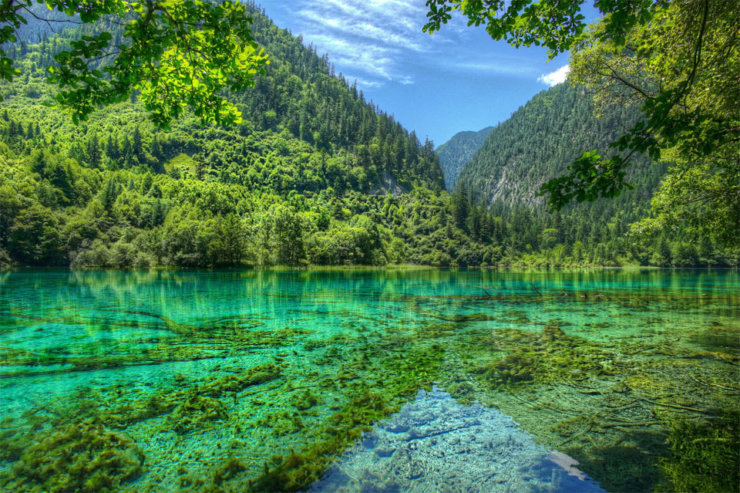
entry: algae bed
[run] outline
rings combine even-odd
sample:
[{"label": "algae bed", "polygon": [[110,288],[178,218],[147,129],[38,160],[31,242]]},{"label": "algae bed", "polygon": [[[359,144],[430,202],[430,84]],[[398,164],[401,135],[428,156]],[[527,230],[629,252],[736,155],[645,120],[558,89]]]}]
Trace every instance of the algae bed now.
[{"label": "algae bed", "polygon": [[[329,271],[257,272],[11,272],[0,276],[0,491],[329,491],[454,489],[456,484],[505,491],[567,491],[581,474],[594,482],[589,491],[738,491],[740,480],[740,280],[737,272],[668,271],[512,272],[423,270],[419,271]],[[551,457],[570,484],[538,479],[529,464],[533,457]],[[444,449],[454,448],[462,467],[442,467]],[[429,422],[461,425],[432,432]],[[437,479],[436,472],[455,475]]]}]

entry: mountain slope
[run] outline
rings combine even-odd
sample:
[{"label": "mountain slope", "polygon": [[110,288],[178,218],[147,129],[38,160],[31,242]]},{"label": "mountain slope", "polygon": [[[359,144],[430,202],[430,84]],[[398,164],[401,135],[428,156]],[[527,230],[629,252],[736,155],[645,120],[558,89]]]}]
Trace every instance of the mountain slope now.
[{"label": "mountain slope", "polygon": [[53,102],[54,88],[43,81],[45,70],[67,42],[101,27],[116,33],[113,24],[70,30],[36,44],[12,47],[23,74],[0,88],[0,185],[0,264],[120,267],[163,265],[189,266],[303,264],[378,264],[411,262],[437,265],[478,264],[495,261],[490,248],[453,224],[451,198],[442,192],[443,176],[430,142],[423,144],[391,117],[365,101],[361,93],[334,72],[326,57],[321,57],[255,9],[254,35],[272,57],[268,73],[258,78],[256,87],[233,96],[244,116],[244,122],[231,128],[201,127],[195,118],[183,118],[166,131],[154,127],[135,98],[98,112],[82,125],[73,125],[66,114],[45,104]]},{"label": "mountain slope", "polygon": [[440,163],[444,177],[445,185],[448,190],[453,190],[461,171],[464,167],[474,156],[483,144],[494,127],[487,127],[479,131],[463,131],[456,134],[446,142],[437,148],[436,152],[439,157]]},{"label": "mountain slope", "polygon": [[[595,117],[591,98],[583,88],[574,88],[567,84],[560,84],[533,97],[526,105],[515,112],[512,117],[493,130],[479,151],[461,173],[460,179],[466,187],[488,203],[499,203],[510,206],[523,205],[532,207],[543,203],[543,198],[537,196],[541,183],[564,173],[568,165],[584,151],[596,149],[603,154],[609,154],[608,145],[640,118],[639,112],[633,108],[609,107],[600,118]],[[635,156],[630,173],[630,181],[636,187],[615,201],[622,207],[641,204],[648,198],[663,172],[660,166],[651,166],[650,160],[643,156]]]},{"label": "mountain slope", "polygon": [[556,213],[549,213],[538,193],[543,182],[565,173],[569,165],[584,151],[596,150],[604,156],[610,153],[609,145],[641,117],[636,109],[615,106],[605,109],[600,118],[595,117],[591,96],[583,89],[560,84],[533,97],[530,101],[492,131],[479,151],[462,171],[457,184],[459,193],[472,198],[473,203],[482,203],[499,219],[501,226],[494,237],[508,252],[524,252],[524,264],[558,265],[569,262],[605,265],[640,264],[686,266],[693,265],[734,264],[733,257],[714,249],[712,242],[704,242],[699,249],[688,239],[663,235],[656,237],[641,237],[627,234],[632,223],[648,215],[651,196],[665,171],[665,165],[653,163],[646,156],[634,155],[626,178],[634,187],[624,191],[619,197],[571,205]]},{"label": "mountain slope", "polygon": [[665,170],[665,166],[653,164],[646,156],[635,155],[627,176],[634,189],[624,191],[618,198],[598,200],[592,203],[572,204],[555,216],[545,213],[544,198],[537,195],[542,183],[566,172],[569,165],[583,152],[595,149],[603,155],[610,154],[609,145],[642,116],[635,108],[615,107],[607,108],[599,118],[595,117],[591,96],[582,88],[574,88],[567,84],[560,84],[535,96],[507,120],[493,130],[479,151],[461,173],[459,183],[468,193],[491,206],[494,211],[505,216],[515,209],[523,207],[541,216],[545,228],[557,228],[561,239],[568,244],[577,241],[596,242],[624,234],[628,225],[648,214],[650,199]]}]

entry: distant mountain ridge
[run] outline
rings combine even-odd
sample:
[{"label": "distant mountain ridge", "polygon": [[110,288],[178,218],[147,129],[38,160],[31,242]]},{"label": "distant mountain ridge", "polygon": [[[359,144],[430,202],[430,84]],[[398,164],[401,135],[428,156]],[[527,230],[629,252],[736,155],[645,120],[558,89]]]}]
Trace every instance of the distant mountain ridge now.
[{"label": "distant mountain ridge", "polygon": [[[456,185],[456,196],[463,196],[472,204],[480,205],[499,219],[500,236],[506,246],[514,251],[541,251],[540,261],[559,263],[566,254],[578,262],[585,260],[600,265],[621,265],[627,263],[662,265],[698,265],[699,254],[685,254],[689,249],[678,239],[653,239],[644,244],[627,235],[631,224],[650,214],[650,201],[666,169],[665,165],[653,163],[647,156],[634,155],[626,178],[633,188],[623,191],[619,197],[582,203],[574,203],[555,213],[549,212],[539,192],[543,183],[566,173],[567,169],[582,152],[595,150],[606,156],[615,151],[608,146],[642,117],[637,108],[619,105],[602,109],[601,114],[597,119],[591,95],[584,88],[561,84],[536,95],[508,119],[493,129],[479,150],[461,172]],[[664,246],[673,241],[671,248]]]},{"label": "distant mountain ridge", "polygon": [[456,134],[446,142],[438,147],[436,151],[439,158],[447,190],[453,190],[461,171],[464,167],[475,155],[486,140],[488,136],[495,127],[490,126],[478,131],[463,131]]},{"label": "distant mountain ridge", "polygon": [[[620,136],[642,116],[637,109],[622,106],[606,108],[600,118],[595,116],[592,98],[584,88],[561,84],[535,95],[525,106],[518,109],[510,118],[493,129],[479,150],[462,170],[458,179],[471,194],[486,203],[509,207],[525,206],[536,209],[543,205],[544,198],[537,195],[542,183],[565,173],[569,165],[584,151],[596,150],[605,156],[610,153],[609,144]],[[661,166],[651,166],[651,160],[645,156],[635,155],[629,173],[629,179],[635,188],[624,193],[615,201],[622,209],[632,206],[643,209],[664,171]]]}]

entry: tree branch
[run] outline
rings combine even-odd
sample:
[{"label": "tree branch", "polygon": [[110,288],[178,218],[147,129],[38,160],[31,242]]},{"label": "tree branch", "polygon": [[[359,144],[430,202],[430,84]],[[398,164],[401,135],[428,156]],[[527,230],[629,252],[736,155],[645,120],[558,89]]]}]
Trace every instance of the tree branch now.
[{"label": "tree branch", "polygon": [[52,22],[59,23],[65,23],[79,25],[84,24],[80,21],[77,21],[69,19],[56,19],[44,18],[39,16],[27,7],[25,6],[21,6],[21,9],[37,20],[47,23],[52,32],[56,32],[51,24]]}]

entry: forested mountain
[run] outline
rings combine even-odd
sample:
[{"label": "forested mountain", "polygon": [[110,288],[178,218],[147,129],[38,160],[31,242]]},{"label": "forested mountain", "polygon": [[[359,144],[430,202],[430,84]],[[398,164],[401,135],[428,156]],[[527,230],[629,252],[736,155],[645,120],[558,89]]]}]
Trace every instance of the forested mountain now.
[{"label": "forested mountain", "polygon": [[463,131],[456,134],[446,142],[437,148],[436,152],[439,157],[440,164],[443,174],[447,190],[453,190],[461,171],[464,167],[474,156],[483,144],[494,127],[490,126],[478,131]]},{"label": "forested mountain", "polygon": [[65,29],[78,23],[78,17],[71,18],[65,14],[56,10],[49,9],[46,5],[41,3],[29,5],[25,11],[30,14],[24,17],[26,24],[21,24],[15,32],[15,36],[18,42],[21,46],[21,50],[26,50],[25,45],[41,42],[44,39],[62,33]]},{"label": "forested mountain", "polygon": [[[621,105],[611,107],[599,117],[595,116],[591,97],[583,87],[575,88],[565,83],[539,93],[504,122],[495,128],[461,173],[460,180],[468,190],[489,203],[498,203],[511,206],[522,205],[532,206],[543,203],[543,198],[537,196],[541,184],[564,173],[566,169],[582,152],[596,149],[603,154],[609,154],[608,144],[619,137],[641,117],[637,109]],[[640,214],[644,211],[636,210],[648,200],[664,171],[660,166],[653,166],[647,157],[637,155],[630,179],[635,190],[614,202],[615,208],[628,209]]]},{"label": "forested mountain", "polygon": [[[300,264],[378,264],[411,262],[439,265],[496,263],[494,250],[456,226],[452,214],[451,197],[441,191],[444,181],[431,142],[423,142],[369,102],[341,76],[335,76],[328,60],[285,31],[278,28],[260,11],[254,10],[255,37],[271,57],[267,75],[258,77],[256,87],[234,95],[245,121],[231,128],[201,127],[196,118],[182,118],[169,130],[160,130],[151,123],[137,97],[96,113],[81,125],[74,125],[67,115],[51,107],[54,89],[42,79],[55,54],[74,38],[90,33],[92,28],[74,29],[34,44],[18,44],[10,48],[23,73],[0,90],[0,262],[24,265],[125,266],[177,265],[188,266]],[[115,25],[104,25],[106,30],[116,33]]]},{"label": "forested mountain", "polygon": [[585,151],[596,150],[603,155],[610,155],[609,145],[642,117],[637,109],[622,105],[609,107],[596,118],[591,95],[583,88],[560,84],[535,96],[508,119],[493,129],[480,149],[461,172],[457,185],[457,192],[471,203],[483,204],[496,216],[509,236],[508,247],[517,252],[540,252],[525,263],[560,264],[565,256],[575,261],[603,265],[620,265],[626,263],[649,265],[695,265],[733,263],[737,261],[736,252],[727,256],[717,251],[711,240],[660,236],[647,238],[628,234],[630,224],[648,215],[651,197],[665,171],[665,166],[653,163],[645,156],[635,155],[627,176],[633,187],[614,199],[571,205],[556,214],[547,212],[543,197],[538,196],[541,184],[564,173],[569,165]]}]

